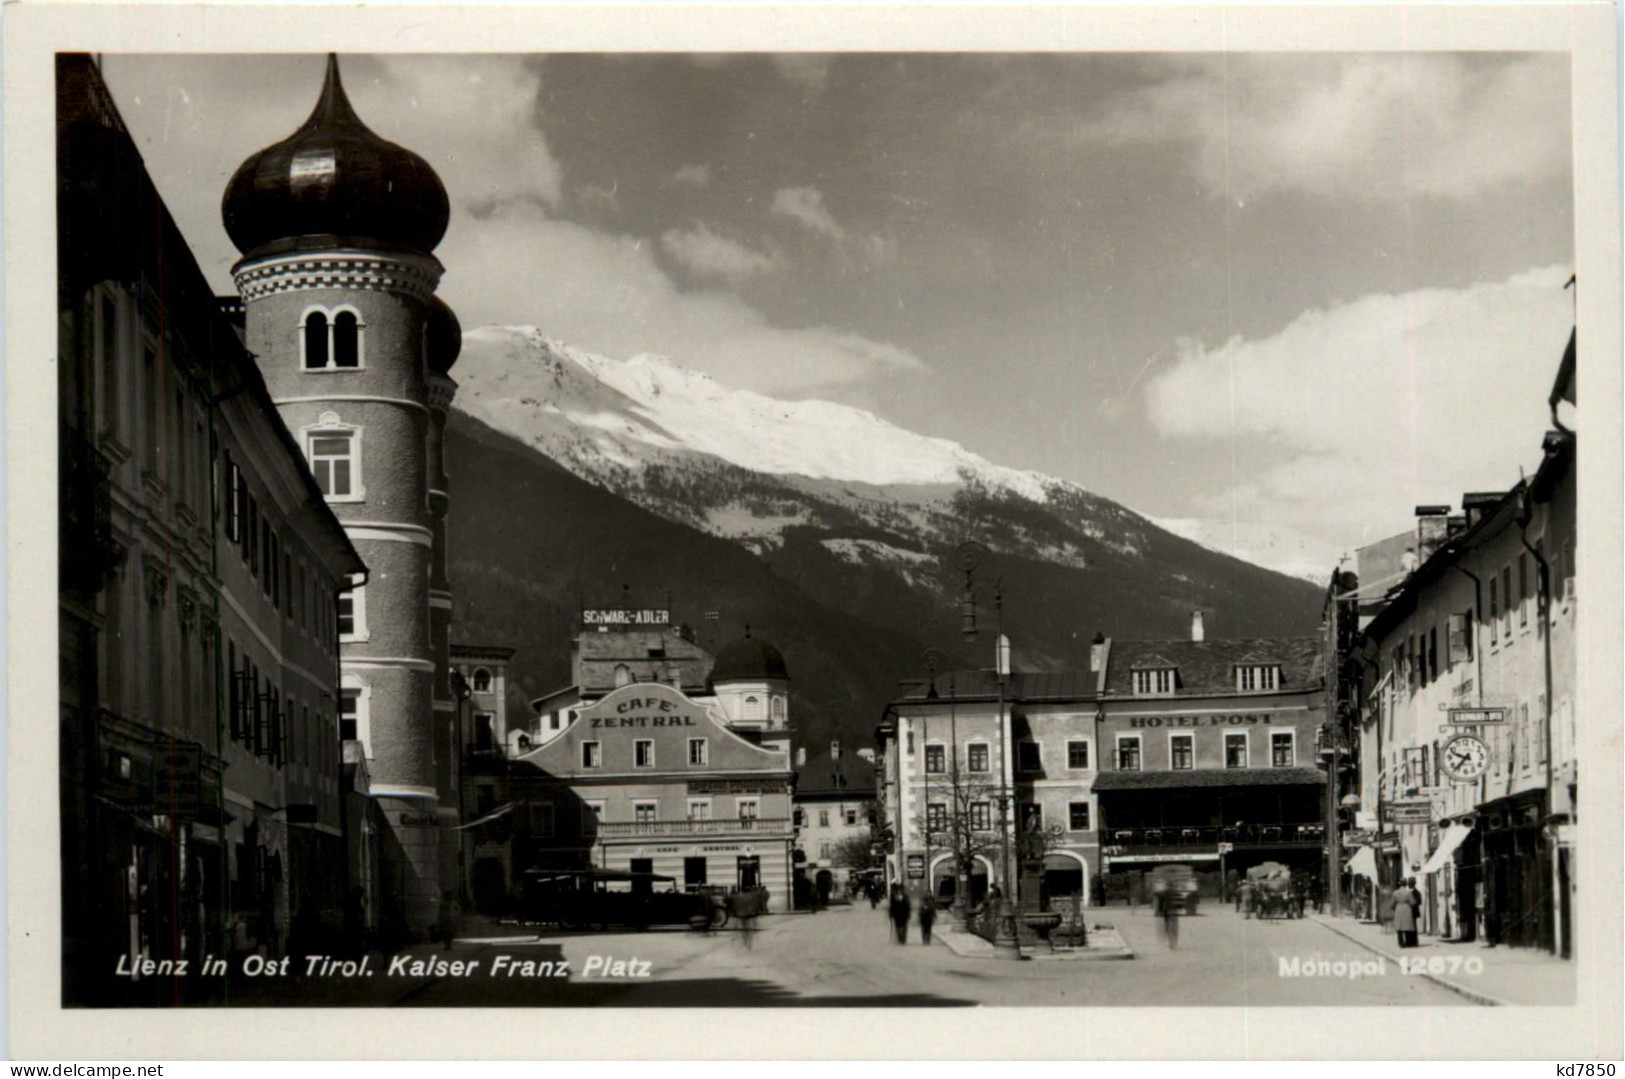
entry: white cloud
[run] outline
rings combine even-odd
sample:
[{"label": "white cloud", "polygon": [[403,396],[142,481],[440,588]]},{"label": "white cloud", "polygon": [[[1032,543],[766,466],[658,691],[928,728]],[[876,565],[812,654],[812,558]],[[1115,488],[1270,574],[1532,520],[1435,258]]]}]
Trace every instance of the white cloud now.
[{"label": "white cloud", "polygon": [[1509,58],[1435,54],[1367,54],[1356,56],[1259,57],[1237,56],[1171,64],[1164,79],[1110,99],[1099,114],[1072,129],[1076,137],[1119,143],[1180,143],[1191,147],[1196,174],[1208,188],[1240,198],[1275,188],[1370,199],[1401,198],[1417,194],[1465,198],[1512,183],[1566,175],[1570,148],[1568,75],[1565,56],[1541,54]]},{"label": "white cloud", "polygon": [[776,327],[734,293],[721,289],[682,291],[658,266],[652,244],[554,219],[533,203],[514,203],[485,218],[460,221],[437,253],[449,269],[442,291],[467,327],[496,323],[530,322],[569,344],[618,358],[654,351],[730,385],[769,394],[842,396],[867,379],[924,368],[918,357],[896,346],[832,327]]},{"label": "white cloud", "polygon": [[711,169],[709,165],[704,163],[691,163],[680,167],[672,175],[671,182],[682,185],[687,185],[697,187],[706,187],[711,181]]},{"label": "white cloud", "polygon": [[1180,341],[1173,364],[1149,381],[1145,399],[1150,421],[1166,437],[1245,445],[1237,460],[1255,458],[1257,445],[1268,446],[1275,463],[1239,479],[1236,489],[1214,493],[1191,507],[1202,516],[1233,513],[1241,520],[1277,521],[1350,543],[1398,531],[1415,504],[1452,501],[1465,490],[1502,490],[1516,482],[1519,467],[1537,459],[1548,416],[1544,400],[1573,322],[1572,294],[1563,289],[1568,269],[1548,266],[1499,282],[1454,289],[1421,289],[1398,295],[1375,295],[1303,314],[1275,335],[1257,340],[1235,338],[1212,350],[1195,341]]},{"label": "white cloud", "polygon": [[800,222],[810,230],[837,240],[844,236],[844,231],[824,205],[822,193],[812,185],[781,189],[775,192],[771,206],[772,212],[788,216]]},{"label": "white cloud", "polygon": [[778,264],[774,257],[751,249],[716,233],[703,222],[686,230],[670,229],[661,236],[661,244],[666,253],[693,273],[737,282],[754,274],[770,270]]},{"label": "white cloud", "polygon": [[[562,192],[562,171],[533,122],[541,79],[535,67],[520,58],[456,56],[381,57],[372,65],[345,71],[346,84],[359,114],[381,134],[428,157],[455,201],[466,207],[482,207],[513,200],[534,200],[557,207]],[[502,153],[492,153],[492,146],[502,146]]]}]

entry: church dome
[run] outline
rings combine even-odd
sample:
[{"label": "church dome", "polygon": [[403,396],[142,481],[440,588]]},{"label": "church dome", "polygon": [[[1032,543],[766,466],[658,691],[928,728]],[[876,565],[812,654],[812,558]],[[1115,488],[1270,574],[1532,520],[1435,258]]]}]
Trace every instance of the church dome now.
[{"label": "church dome", "polygon": [[783,656],[775,646],[762,638],[749,636],[748,630],[746,636],[723,647],[717,655],[710,678],[712,684],[734,681],[787,680],[789,676]]},{"label": "church dome", "polygon": [[320,236],[342,243],[379,243],[431,252],[443,237],[450,217],[446,190],[430,165],[420,156],[373,133],[356,115],[342,87],[336,57],[330,54],[322,93],[308,120],[289,137],[248,157],[233,175],[223,197],[222,212],[227,233],[240,251],[248,255],[271,245],[295,247],[298,238]]},{"label": "church dome", "polygon": [[427,360],[430,370],[435,374],[446,375],[459,356],[462,344],[462,333],[459,321],[450,307],[436,295],[430,298],[430,308],[427,326]]}]

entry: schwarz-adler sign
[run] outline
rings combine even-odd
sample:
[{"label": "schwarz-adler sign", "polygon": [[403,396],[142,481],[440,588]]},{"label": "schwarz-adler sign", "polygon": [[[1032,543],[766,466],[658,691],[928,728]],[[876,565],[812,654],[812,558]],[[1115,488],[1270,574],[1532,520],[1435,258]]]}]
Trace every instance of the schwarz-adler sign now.
[{"label": "schwarz-adler sign", "polygon": [[582,611],[582,621],[585,626],[664,626],[670,624],[670,614],[668,609],[587,609]]}]

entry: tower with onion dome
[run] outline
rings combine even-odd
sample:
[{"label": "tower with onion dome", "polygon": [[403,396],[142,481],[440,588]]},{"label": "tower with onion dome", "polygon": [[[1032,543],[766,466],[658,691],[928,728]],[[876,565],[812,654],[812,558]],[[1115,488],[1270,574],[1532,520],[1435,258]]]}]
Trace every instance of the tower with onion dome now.
[{"label": "tower with onion dome", "polygon": [[424,158],[375,134],[357,116],[344,92],[336,58],[329,57],[324,85],[312,114],[291,136],[248,157],[229,182],[221,205],[227,232],[243,256],[231,271],[244,303],[246,339],[287,427],[300,442],[313,473],[369,570],[339,609],[343,695],[339,725],[365,756],[371,791],[389,825],[382,842],[380,922],[389,928],[420,937],[435,920],[441,892],[456,889],[454,726],[457,706],[447,661],[451,594],[445,556],[446,479],[442,459],[444,423],[455,386],[448,373],[461,345],[457,319],[434,294],[444,269],[432,253],[446,231],[450,211],[444,186]]}]

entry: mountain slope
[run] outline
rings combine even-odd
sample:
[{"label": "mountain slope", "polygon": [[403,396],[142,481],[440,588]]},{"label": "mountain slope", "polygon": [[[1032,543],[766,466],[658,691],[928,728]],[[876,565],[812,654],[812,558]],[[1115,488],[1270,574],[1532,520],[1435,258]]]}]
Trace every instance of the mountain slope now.
[{"label": "mountain slope", "polygon": [[[453,480],[451,548],[459,639],[517,646],[515,682],[532,696],[568,679],[568,636],[580,606],[618,605],[625,584],[638,605],[671,605],[677,617],[702,627],[704,611],[721,612],[715,645],[750,624],[783,648],[795,678],[796,725],[811,745],[836,732],[863,745],[899,679],[918,677],[922,650],[936,646],[975,666],[990,663],[994,581],[1002,583],[1003,622],[1022,668],[1083,667],[1095,631],[1121,637],[1183,636],[1194,608],[1205,610],[1210,636],[1288,635],[1312,631],[1319,618],[1319,588],[1206,549],[1074,484],[994,465],[950,442],[907,432],[865,412],[823,402],[783,402],[733,390],[653,357],[616,362],[548,342],[533,330],[486,328],[467,334],[446,453]],[[977,580],[982,622],[989,632],[967,649],[959,637],[963,575],[953,567],[953,548],[975,538],[996,552]]]}]

